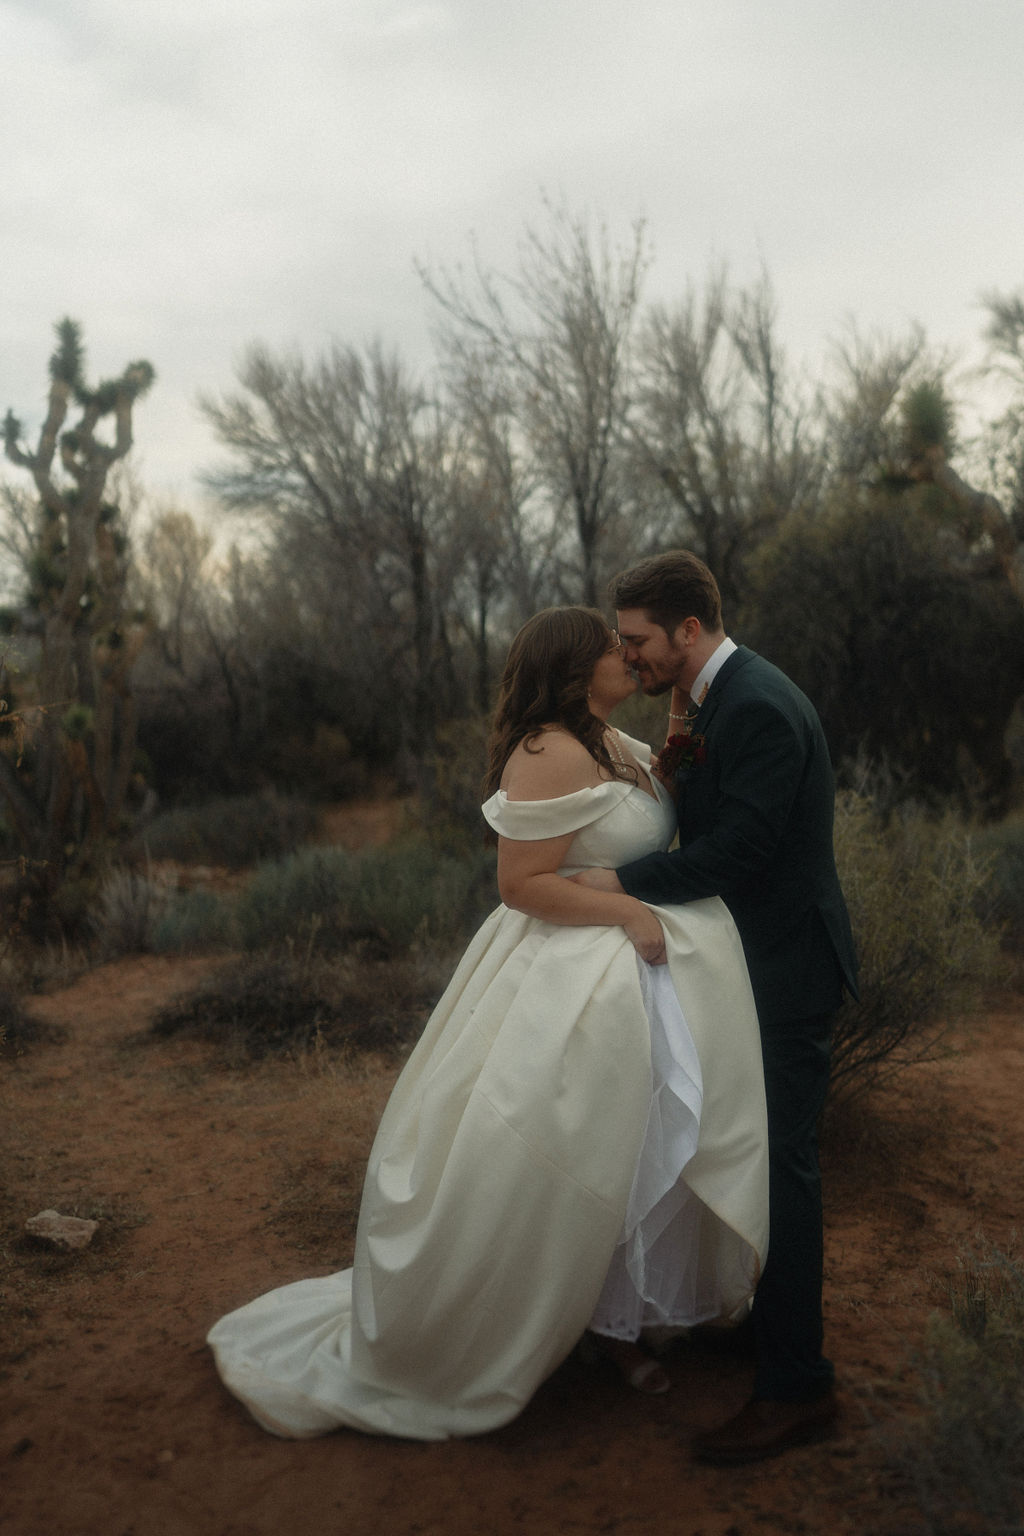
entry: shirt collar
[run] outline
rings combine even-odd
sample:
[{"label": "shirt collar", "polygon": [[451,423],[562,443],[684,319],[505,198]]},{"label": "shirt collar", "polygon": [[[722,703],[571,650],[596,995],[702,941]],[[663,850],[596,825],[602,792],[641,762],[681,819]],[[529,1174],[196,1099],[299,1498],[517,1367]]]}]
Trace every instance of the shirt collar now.
[{"label": "shirt collar", "polygon": [[691,701],[699,708],[704,702],[709,688],[726,660],[737,648],[736,643],[727,636],[713,652],[696,678],[690,692]]}]

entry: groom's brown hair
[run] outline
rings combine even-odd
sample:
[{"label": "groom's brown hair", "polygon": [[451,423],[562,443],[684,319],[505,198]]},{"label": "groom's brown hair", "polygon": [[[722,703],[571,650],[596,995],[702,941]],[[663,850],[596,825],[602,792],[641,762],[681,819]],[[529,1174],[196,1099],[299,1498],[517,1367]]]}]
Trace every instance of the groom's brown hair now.
[{"label": "groom's brown hair", "polygon": [[688,617],[696,617],[707,631],[716,632],[723,626],[720,592],[712,572],[698,556],[687,550],[673,550],[644,560],[613,578],[608,588],[612,605],[618,610],[643,609],[650,621],[671,633]]}]

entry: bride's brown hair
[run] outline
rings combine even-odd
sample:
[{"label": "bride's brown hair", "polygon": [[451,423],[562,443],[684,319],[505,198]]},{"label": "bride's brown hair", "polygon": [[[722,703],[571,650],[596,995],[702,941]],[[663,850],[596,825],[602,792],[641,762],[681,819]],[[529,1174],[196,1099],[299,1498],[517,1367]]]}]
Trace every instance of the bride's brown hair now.
[{"label": "bride's brown hair", "polygon": [[605,722],[590,712],[587,692],[595,666],[614,641],[614,633],[598,610],[577,606],[545,608],[528,620],[512,641],[503,672],[488,745],[488,768],[484,783],[484,799],[489,798],[498,787],[506,762],[521,741],[531,751],[531,744],[547,727],[560,726],[578,740],[612,778],[635,777],[635,773],[613,762],[604,741]]}]

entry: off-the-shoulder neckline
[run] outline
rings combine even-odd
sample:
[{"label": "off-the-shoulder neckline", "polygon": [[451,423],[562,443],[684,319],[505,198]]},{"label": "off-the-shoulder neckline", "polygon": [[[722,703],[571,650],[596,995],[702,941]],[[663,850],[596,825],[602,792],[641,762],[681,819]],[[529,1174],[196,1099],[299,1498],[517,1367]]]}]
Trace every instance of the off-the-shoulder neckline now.
[{"label": "off-the-shoulder neckline", "polygon": [[[594,786],[587,786],[562,796],[545,799],[523,800],[511,800],[504,789],[497,789],[485,804],[489,804],[491,800],[500,799],[510,806],[536,807],[564,804],[584,797],[604,794],[611,790],[615,797],[620,798],[639,787],[624,780],[608,780]],[[646,800],[653,798],[641,790]]]}]

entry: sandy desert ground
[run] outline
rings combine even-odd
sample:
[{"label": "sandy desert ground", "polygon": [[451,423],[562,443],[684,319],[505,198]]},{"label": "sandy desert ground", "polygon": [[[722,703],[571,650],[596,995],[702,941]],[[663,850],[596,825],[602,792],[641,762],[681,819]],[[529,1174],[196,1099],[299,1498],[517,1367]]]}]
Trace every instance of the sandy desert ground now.
[{"label": "sandy desert ground", "polygon": [[[342,1434],[296,1445],[264,1435],[220,1385],[202,1339],[215,1317],[264,1289],[349,1262],[364,1159],[398,1063],[379,1059],[348,1062],[313,1052],[300,1059],[226,1070],[202,1043],[147,1037],[147,1023],[160,1004],[195,982],[213,962],[142,956],[103,965],[31,1006],[64,1034],[2,1063],[0,1278],[4,1316],[0,1354],[0,1527],[6,1536],[468,1536],[682,1533],[686,1536],[756,1536],[777,1532],[908,1536],[924,1527],[885,1466],[884,1441],[915,1406],[914,1352],[960,1250],[979,1236],[1005,1248],[1024,1224],[1024,997],[1003,994],[957,1031],[943,1060],[915,1067],[826,1137],[827,1333],[838,1371],[844,1414],[835,1439],[744,1470],[696,1466],[686,1451],[691,1432],[726,1415],[746,1397],[750,1367],[740,1359],[681,1343],[666,1358],[674,1390],[656,1399],[630,1392],[613,1374],[568,1360],[513,1425],[480,1439],[427,1446]],[[23,1236],[25,1219],[48,1207],[100,1220],[91,1247],[61,1255]]]}]

